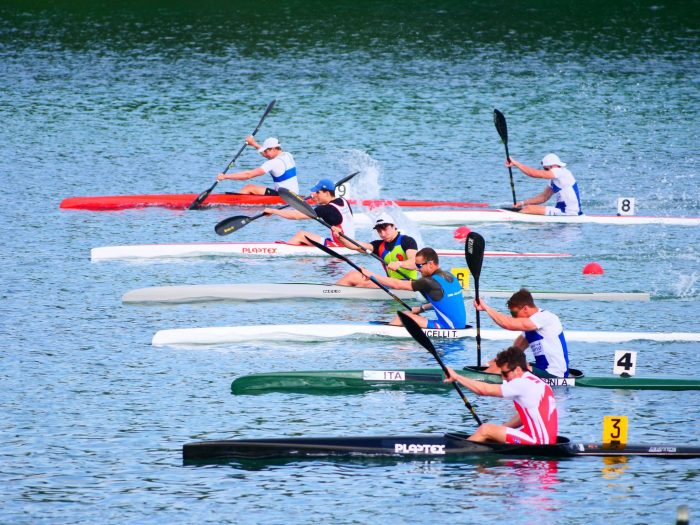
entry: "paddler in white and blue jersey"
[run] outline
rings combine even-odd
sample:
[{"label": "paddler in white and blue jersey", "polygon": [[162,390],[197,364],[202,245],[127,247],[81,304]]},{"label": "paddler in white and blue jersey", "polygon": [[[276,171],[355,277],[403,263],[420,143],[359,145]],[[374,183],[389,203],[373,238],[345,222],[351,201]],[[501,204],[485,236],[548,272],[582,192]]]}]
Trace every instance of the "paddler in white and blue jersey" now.
[{"label": "paddler in white and blue jersey", "polygon": [[[439,258],[434,249],[427,247],[417,251],[415,258],[415,265],[422,276],[416,280],[402,280],[375,274],[363,268],[363,273],[367,278],[373,277],[388,288],[420,292],[427,299],[428,303],[413,308],[406,314],[413,318],[420,327],[434,329],[464,329],[466,325],[466,310],[461,286],[458,280],[452,273],[442,270],[439,265]],[[418,314],[432,308],[437,316],[437,320],[430,320]],[[396,315],[389,324],[398,326],[402,325],[400,318]]]},{"label": "paddler in white and blue jersey", "polygon": [[[415,264],[415,256],[417,252],[417,243],[414,238],[403,234],[398,230],[392,217],[386,213],[381,213],[375,222],[374,229],[380,238],[369,243],[359,241],[360,247],[340,237],[341,242],[348,248],[358,251],[368,251],[375,254],[382,259],[384,269],[387,276],[399,279],[415,279],[419,276]],[[363,274],[356,270],[351,270],[338,280],[335,284],[345,286],[368,287],[377,287],[375,283],[365,278]]]},{"label": "paddler in white and blue jersey", "polygon": [[255,184],[246,184],[238,193],[245,194],[268,195],[278,195],[277,190],[282,187],[298,194],[299,188],[295,161],[291,153],[283,151],[278,139],[271,137],[266,139],[262,145],[258,144],[252,135],[245,138],[249,146],[256,148],[267,161],[257,168],[230,174],[219,174],[216,180],[248,180],[269,173],[273,180],[273,188]]},{"label": "paddler in white and blue jersey", "polygon": [[[321,179],[311,189],[311,197],[318,205],[314,209],[318,217],[322,219],[331,227],[335,227],[346,236],[353,238],[355,234],[355,230],[353,214],[350,204],[344,197],[335,197],[335,183],[329,179]],[[306,231],[298,231],[287,244],[300,245],[310,245],[306,238],[310,238],[316,242],[332,247],[343,247],[340,237],[332,229],[330,238],[324,238],[317,234]],[[311,218],[297,210],[290,209],[266,208],[262,211],[268,215],[274,215],[293,220],[303,220]]]},{"label": "paddler in white and blue jersey", "polygon": [[[506,162],[507,167],[516,167],[528,176],[535,178],[548,179],[550,182],[543,192],[535,196],[516,203],[515,208],[521,208],[518,212],[527,214],[556,216],[571,215],[582,215],[579,189],[576,180],[571,172],[565,168],[566,164],[555,153],[549,153],[541,160],[542,170],[529,167],[509,157]],[[552,195],[556,195],[556,206],[542,206]]]},{"label": "paddler in white and blue jersey", "polygon": [[[535,356],[535,366],[553,376],[560,377],[568,377],[569,359],[567,345],[561,322],[555,314],[537,307],[531,294],[527,289],[523,288],[511,296],[507,303],[511,316],[501,313],[486,304],[483,299],[474,299],[474,305],[477,310],[485,311],[498,326],[507,330],[522,331],[513,342],[513,346],[524,350],[529,346]],[[492,360],[485,372],[497,373],[498,369]]]}]

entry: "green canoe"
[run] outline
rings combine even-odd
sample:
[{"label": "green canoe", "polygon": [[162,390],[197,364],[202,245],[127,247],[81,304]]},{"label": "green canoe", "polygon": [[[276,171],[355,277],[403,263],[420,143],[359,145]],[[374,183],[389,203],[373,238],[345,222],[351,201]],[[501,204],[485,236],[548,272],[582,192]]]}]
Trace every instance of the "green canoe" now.
[{"label": "green canoe", "polygon": [[[426,393],[450,392],[451,384],[443,383],[443,373],[439,368],[429,369],[304,371],[275,372],[247,375],[235,379],[231,386],[232,393],[237,395],[276,392],[292,392],[314,394],[342,394],[357,393],[381,389],[410,391]],[[551,377],[535,368],[534,372],[552,386],[561,387],[583,387],[611,389],[668,390],[700,390],[700,379],[689,379],[654,376],[643,377],[622,375],[598,376],[587,376],[579,371],[572,369],[572,377],[565,378]],[[491,383],[502,383],[500,375],[483,373],[478,367],[465,367],[460,373],[470,378]]]}]

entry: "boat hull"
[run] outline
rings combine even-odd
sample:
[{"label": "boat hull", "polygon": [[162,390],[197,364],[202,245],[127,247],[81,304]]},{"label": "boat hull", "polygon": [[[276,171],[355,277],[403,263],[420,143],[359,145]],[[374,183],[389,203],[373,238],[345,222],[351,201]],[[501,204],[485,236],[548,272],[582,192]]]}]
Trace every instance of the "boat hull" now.
[{"label": "boat hull", "polygon": [[618,445],[570,443],[567,438],[560,438],[558,443],[553,445],[517,445],[483,444],[468,441],[465,434],[459,433],[389,436],[327,437],[200,441],[185,444],[181,450],[185,464],[250,460],[257,461],[284,460],[295,461],[307,459],[342,459],[349,460],[385,458],[395,460],[446,460],[455,461],[490,455],[498,456],[561,459],[585,456],[646,456],[672,458],[700,458],[700,447],[681,447],[670,445]]},{"label": "boat hull", "polygon": [[[448,393],[452,391],[452,384],[442,382],[445,376],[439,368],[429,369],[299,371],[260,373],[238,377],[231,383],[231,392],[236,395],[251,395],[275,392],[287,392],[311,394],[347,394],[360,393],[375,390],[398,390],[429,394],[434,393]],[[539,376],[552,387],[570,387],[633,390],[700,390],[700,379],[691,379],[662,377],[620,376],[588,376],[584,375],[567,378],[546,377],[535,368]],[[497,384],[503,383],[500,375],[485,373],[474,367],[465,367],[460,373],[471,379]]]},{"label": "boat hull", "polygon": [[[311,324],[259,325],[170,329],[158,331],[152,338],[153,346],[181,345],[185,346],[225,344],[247,341],[320,341],[350,337],[381,337],[401,339],[410,339],[412,335],[403,327],[377,323],[357,324]],[[630,332],[586,331],[566,330],[566,342],[617,343],[644,340],[662,342],[700,342],[700,333]],[[424,329],[425,333],[432,339],[454,339],[475,338],[477,332],[472,328],[464,329]],[[514,340],[514,333],[506,330],[487,330],[481,329],[480,333],[483,340],[510,341]]]},{"label": "boat hull", "polygon": [[[612,225],[641,225],[656,224],[686,226],[700,226],[700,218],[696,217],[628,216],[606,215],[556,216],[529,215],[506,210],[492,209],[490,210],[443,210],[409,211],[405,212],[406,217],[416,223],[428,226],[455,226],[483,222],[535,223],[578,224],[585,224],[590,223]],[[355,214],[355,225],[369,227],[372,222],[371,216],[364,214]]]},{"label": "boat hull", "polygon": [[[60,204],[60,209],[66,209],[92,211],[115,211],[138,208],[155,207],[174,209],[188,209],[198,194],[146,194],[139,195],[99,196],[73,197],[63,199]],[[283,200],[276,196],[253,195],[230,193],[212,194],[202,203],[202,207],[243,206],[272,206],[286,204]],[[488,203],[447,201],[402,200],[394,201],[378,199],[361,201],[350,200],[351,204],[360,204],[367,207],[376,207],[396,204],[402,207],[488,207]]]},{"label": "boat hull", "polygon": [[[391,300],[390,296],[378,288],[353,287],[328,284],[296,283],[251,283],[247,284],[220,284],[147,287],[129,291],[122,296],[122,302],[128,304],[170,304],[227,301],[251,301],[297,299],[315,299]],[[650,301],[649,293],[614,293],[540,292],[532,291],[534,299],[569,300],[619,301]],[[506,298],[512,296],[513,291],[480,290],[481,297]],[[403,299],[416,299],[420,297],[419,293],[393,289],[393,293]]]},{"label": "boat hull", "polygon": [[[328,254],[312,246],[306,246],[294,245],[283,242],[218,242],[216,243],[195,243],[107,246],[92,248],[91,253],[91,261],[142,259],[233,256],[257,257],[328,257]],[[545,258],[556,257],[571,257],[568,253],[548,253],[534,252],[522,253],[506,251],[490,251],[483,254],[488,257],[541,257]],[[457,257],[464,258],[464,249],[435,249],[440,257]],[[357,251],[341,247],[333,250],[343,255],[361,255]]]}]

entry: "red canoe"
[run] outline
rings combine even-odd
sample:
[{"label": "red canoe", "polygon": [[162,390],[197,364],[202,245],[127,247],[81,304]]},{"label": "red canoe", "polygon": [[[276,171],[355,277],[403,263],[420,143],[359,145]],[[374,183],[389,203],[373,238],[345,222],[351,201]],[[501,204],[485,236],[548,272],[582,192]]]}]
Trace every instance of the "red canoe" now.
[{"label": "red canoe", "polygon": [[[65,198],[60,204],[60,209],[69,209],[99,211],[114,211],[134,208],[153,207],[161,207],[175,209],[187,209],[198,194],[162,194],[157,195],[94,196]],[[275,196],[247,195],[233,193],[211,194],[203,204],[204,207],[227,206],[265,206],[285,204],[280,198]],[[395,201],[385,200],[362,200],[362,205],[372,207],[394,204],[404,207],[489,207],[486,203],[440,201],[426,201],[404,200]],[[350,203],[358,203],[351,200]]]}]

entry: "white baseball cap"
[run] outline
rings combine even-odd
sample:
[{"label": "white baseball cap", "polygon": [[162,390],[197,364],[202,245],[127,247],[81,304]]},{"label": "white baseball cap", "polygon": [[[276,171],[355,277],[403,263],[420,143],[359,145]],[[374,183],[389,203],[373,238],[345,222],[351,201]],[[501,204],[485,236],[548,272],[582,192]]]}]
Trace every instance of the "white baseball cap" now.
[{"label": "white baseball cap", "polygon": [[280,144],[277,138],[272,137],[266,138],[261,147],[261,151],[264,151],[268,149],[281,147],[280,146]]},{"label": "white baseball cap", "polygon": [[386,213],[382,213],[377,219],[373,227],[375,229],[382,226],[387,225],[395,225],[394,221],[391,216]]},{"label": "white baseball cap", "polygon": [[562,161],[557,155],[553,153],[549,153],[542,159],[541,163],[543,167],[553,166],[555,165],[565,167],[567,164]]}]

